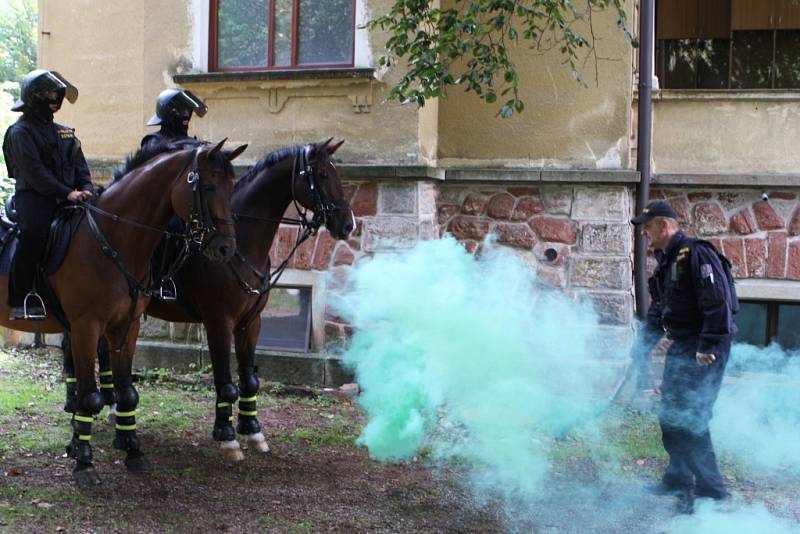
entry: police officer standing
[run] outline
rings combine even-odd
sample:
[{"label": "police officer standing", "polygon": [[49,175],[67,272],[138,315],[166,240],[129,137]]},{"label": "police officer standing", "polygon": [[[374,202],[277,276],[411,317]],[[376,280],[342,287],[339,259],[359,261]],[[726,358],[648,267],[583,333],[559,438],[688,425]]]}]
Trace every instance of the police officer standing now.
[{"label": "police officer standing", "polygon": [[729,497],[718,467],[709,431],[709,423],[722,381],[730,350],[731,338],[736,331],[733,316],[738,307],[728,260],[706,241],[688,237],[679,227],[675,212],[666,202],[654,201],[645,208],[642,214],[630,220],[644,233],[655,252],[658,264],[650,280],[651,303],[640,340],[645,346],[640,349],[649,352],[665,333],[672,343],[667,351],[663,376],[659,417],[663,445],[669,456],[669,462],[660,484],[650,488],[655,494],[677,494],[682,511],[691,512],[695,495],[719,500]]},{"label": "police officer standing", "polygon": [[207,111],[205,104],[191,92],[178,89],[166,89],[159,94],[156,105],[156,112],[147,123],[148,126],[160,125],[159,131],[144,136],[141,142],[141,147],[146,148],[167,141],[179,141],[191,139],[188,134],[188,128],[193,112],[202,118]]},{"label": "police officer standing", "polygon": [[51,222],[60,204],[66,201],[77,203],[94,196],[90,172],[74,129],[54,123],[53,116],[60,108],[65,97],[73,104],[78,96],[78,90],[57,72],[37,69],[26,75],[21,83],[21,97],[11,109],[22,112],[22,116],[7,129],[3,143],[3,150],[9,174],[16,182],[15,202],[19,229],[19,241],[12,269],[9,296],[11,310],[10,319],[41,319],[46,315],[39,298],[26,298],[33,290],[36,273],[35,267],[40,260],[46,243]]}]

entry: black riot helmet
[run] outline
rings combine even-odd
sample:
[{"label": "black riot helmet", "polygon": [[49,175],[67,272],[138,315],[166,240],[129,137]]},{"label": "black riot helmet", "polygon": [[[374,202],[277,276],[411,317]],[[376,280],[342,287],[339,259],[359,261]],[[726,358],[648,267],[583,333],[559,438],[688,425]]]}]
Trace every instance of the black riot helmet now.
[{"label": "black riot helmet", "polygon": [[64,97],[71,103],[74,103],[78,97],[78,90],[60,74],[55,71],[37,69],[27,74],[23,79],[21,83],[20,99],[11,107],[11,111],[23,111],[26,107],[32,109],[41,103],[48,100],[47,94],[52,91],[57,93],[59,107]]},{"label": "black riot helmet", "polygon": [[206,105],[196,96],[191,91],[176,89],[168,89],[161,92],[157,99],[156,108],[156,112],[149,120],[146,124],[152,126],[173,122],[175,117],[186,119],[191,117],[192,112],[196,113],[199,117],[203,117],[207,111]]}]

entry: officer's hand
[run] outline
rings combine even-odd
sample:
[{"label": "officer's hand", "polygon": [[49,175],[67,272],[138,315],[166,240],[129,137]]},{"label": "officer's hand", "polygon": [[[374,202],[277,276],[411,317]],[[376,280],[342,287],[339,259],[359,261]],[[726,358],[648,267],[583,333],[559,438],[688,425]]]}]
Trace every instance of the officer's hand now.
[{"label": "officer's hand", "polygon": [[696,357],[697,363],[704,366],[706,365],[710,365],[715,362],[716,358],[714,354],[697,352]]},{"label": "officer's hand", "polygon": [[76,203],[80,202],[83,198],[82,192],[76,190],[72,190],[69,194],[68,193],[67,200],[71,202]]},{"label": "officer's hand", "polygon": [[88,190],[83,190],[81,191],[80,192],[81,196],[81,200],[87,200],[92,197],[93,197],[93,192]]}]

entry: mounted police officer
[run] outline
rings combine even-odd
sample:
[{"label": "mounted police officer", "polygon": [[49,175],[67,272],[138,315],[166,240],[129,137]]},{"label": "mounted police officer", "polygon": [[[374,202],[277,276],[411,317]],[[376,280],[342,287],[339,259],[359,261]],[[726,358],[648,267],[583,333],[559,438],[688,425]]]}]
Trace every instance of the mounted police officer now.
[{"label": "mounted police officer", "polygon": [[729,262],[709,242],[687,236],[679,227],[675,212],[666,202],[653,201],[631,222],[639,227],[654,248],[658,264],[650,280],[651,303],[641,338],[648,354],[665,333],[672,342],[667,351],[661,389],[661,404],[659,414],[663,445],[669,456],[669,463],[660,484],[651,488],[654,493],[678,495],[680,508],[688,513],[692,510],[695,495],[723,500],[729,496],[718,468],[709,432],[709,423],[728,359],[732,337],[736,330],[733,317],[738,308]]},{"label": "mounted police officer", "polygon": [[189,91],[177,89],[166,89],[159,94],[156,105],[156,112],[146,124],[150,126],[160,125],[160,131],[145,135],[141,142],[141,147],[145,148],[166,141],[180,141],[192,138],[188,135],[188,128],[193,112],[202,118],[206,113],[208,109],[201,100]]},{"label": "mounted police officer", "polygon": [[79,203],[94,195],[90,172],[74,129],[54,123],[53,116],[60,108],[65,97],[72,104],[78,97],[78,90],[57,72],[38,69],[26,75],[21,83],[21,97],[11,109],[22,112],[22,116],[6,130],[3,148],[9,175],[16,180],[15,200],[19,232],[19,241],[12,269],[9,297],[11,310],[10,319],[41,319],[46,315],[42,302],[34,290],[36,271],[35,266],[39,262],[48,237],[51,222],[59,206],[65,202]]}]

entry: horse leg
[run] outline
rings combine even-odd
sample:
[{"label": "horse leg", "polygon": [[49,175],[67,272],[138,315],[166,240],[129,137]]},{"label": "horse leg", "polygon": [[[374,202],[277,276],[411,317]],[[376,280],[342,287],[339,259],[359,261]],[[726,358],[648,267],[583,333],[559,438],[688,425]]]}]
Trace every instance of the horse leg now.
[{"label": "horse leg", "polygon": [[116,400],[113,381],[113,373],[111,369],[108,340],[104,335],[98,342],[97,353],[99,369],[100,389],[105,405],[109,407],[109,412],[107,418],[110,424],[115,424],[116,404]]},{"label": "horse leg", "polygon": [[256,451],[265,453],[269,451],[269,447],[263,434],[257,418],[256,400],[259,387],[259,381],[255,364],[255,346],[260,328],[259,318],[251,322],[244,331],[236,330],[235,335],[235,347],[237,357],[241,396],[239,400],[239,408],[237,428],[238,433],[246,436],[246,443],[248,447]]},{"label": "horse leg", "polygon": [[212,360],[212,365],[216,392],[215,413],[215,421],[212,435],[213,439],[220,442],[220,447],[226,460],[238,461],[243,460],[244,456],[237,441],[232,422],[232,408],[239,396],[239,390],[233,383],[230,370],[230,363],[231,329],[227,321],[218,324],[206,325],[209,350]]},{"label": "horse leg", "polygon": [[65,379],[66,391],[66,395],[63,410],[68,413],[75,413],[77,406],[77,380],[75,376],[75,372],[70,343],[70,337],[68,332],[64,332],[62,336],[61,345],[63,357],[63,374]]},{"label": "horse leg", "polygon": [[[117,404],[117,408],[115,420],[115,436],[112,447],[126,452],[125,464],[130,472],[142,472],[147,471],[152,467],[142,451],[139,439],[136,432],[136,410],[139,400],[138,393],[133,385],[132,366],[135,345],[139,329],[139,322],[135,321],[130,326],[126,337],[124,332],[108,332],[107,340],[110,348],[108,353],[116,353],[115,357],[111,359],[114,386]],[[124,346],[117,348],[124,338]]]},{"label": "horse leg", "polygon": [[77,381],[77,390],[75,411],[72,418],[73,436],[71,441],[66,448],[67,455],[77,461],[73,471],[73,476],[77,484],[81,487],[99,485],[100,480],[92,463],[91,430],[94,415],[100,412],[103,406],[103,401],[94,379],[94,370],[95,352],[99,331],[99,326],[89,321],[84,321],[74,329],[70,342],[73,363]]}]

